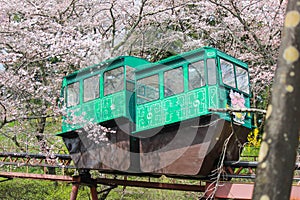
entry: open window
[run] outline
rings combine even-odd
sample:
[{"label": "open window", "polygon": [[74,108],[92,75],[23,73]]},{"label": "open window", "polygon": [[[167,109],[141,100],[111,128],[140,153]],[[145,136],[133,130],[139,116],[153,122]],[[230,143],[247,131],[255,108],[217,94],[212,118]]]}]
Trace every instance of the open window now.
[{"label": "open window", "polygon": [[183,68],[181,67],[180,67],[164,72],[164,96],[166,97],[181,93],[184,91],[184,85],[183,72]]},{"label": "open window", "polygon": [[237,86],[239,90],[248,94],[249,94],[249,78],[247,70],[240,67],[236,66],[236,74],[237,82]]},{"label": "open window", "polygon": [[104,72],[104,95],[107,95],[115,93],[120,91],[124,89],[124,67],[120,67]]},{"label": "open window", "polygon": [[222,77],[223,83],[231,87],[236,88],[235,78],[234,69],[234,65],[231,63],[222,59],[220,59],[220,64],[222,73]]},{"label": "open window", "polygon": [[99,75],[97,75],[84,79],[83,83],[83,87],[84,91],[83,96],[84,102],[85,102],[99,98]]},{"label": "open window", "polygon": [[79,102],[80,97],[80,93],[79,82],[74,82],[76,83],[69,84],[67,87],[67,107],[78,105],[80,101]]},{"label": "open window", "polygon": [[159,78],[158,74],[137,80],[137,103],[140,104],[152,101],[159,99]]},{"label": "open window", "polygon": [[189,84],[189,90],[193,90],[194,89],[199,88],[205,85],[205,71],[204,62],[205,61],[201,60],[194,63],[189,64],[188,68]]}]

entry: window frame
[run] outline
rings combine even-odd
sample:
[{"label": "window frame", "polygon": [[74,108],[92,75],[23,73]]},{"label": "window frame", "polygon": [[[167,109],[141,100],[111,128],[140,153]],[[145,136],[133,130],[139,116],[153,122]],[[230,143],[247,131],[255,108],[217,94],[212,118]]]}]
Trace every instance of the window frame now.
[{"label": "window frame", "polygon": [[[229,87],[247,95],[250,95],[250,83],[249,72],[247,68],[240,65],[234,62],[228,60],[222,57],[219,57],[219,61],[220,73],[220,83],[227,87]],[[226,61],[224,62],[230,63],[233,67],[234,75],[234,79],[235,87],[232,86],[225,83],[224,84],[223,77],[223,73],[221,65],[221,60]],[[237,76],[237,68],[241,69],[245,71],[246,71],[247,75],[247,91],[239,89],[239,84]]]},{"label": "window frame", "polygon": [[[79,105],[80,103],[80,98],[81,100],[80,93],[80,81],[77,81],[67,84],[66,89],[66,105],[69,109],[69,107],[73,107]],[[76,85],[74,84],[78,84],[78,92],[77,99],[75,103],[70,104],[70,99],[71,99],[69,95],[70,95],[69,88],[70,90],[70,85]]]},{"label": "window frame", "polygon": [[[238,65],[235,65],[236,76],[237,90],[238,90],[248,95],[250,94],[250,90],[249,85],[250,82],[249,77],[249,72],[247,71],[248,70]],[[247,91],[240,89],[240,85],[239,87],[240,83],[239,85],[240,82],[238,78],[238,74],[237,72],[239,69],[244,71],[246,72],[245,76],[242,77],[247,77],[247,84],[244,86],[247,86]]]},{"label": "window frame", "polygon": [[[220,58],[219,63],[220,61],[220,66],[221,78],[222,84],[227,86],[233,88],[237,89],[236,76],[235,69],[235,65],[234,63],[227,60],[223,58]],[[233,80],[234,86],[232,85],[226,84],[228,83],[224,82],[223,70],[222,66],[221,62],[222,64],[222,60],[231,65],[232,67],[233,76]]]}]

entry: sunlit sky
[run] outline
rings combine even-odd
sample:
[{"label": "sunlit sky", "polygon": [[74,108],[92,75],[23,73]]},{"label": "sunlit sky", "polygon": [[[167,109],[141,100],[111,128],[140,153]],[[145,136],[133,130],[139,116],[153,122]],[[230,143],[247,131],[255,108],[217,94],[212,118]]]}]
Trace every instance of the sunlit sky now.
[{"label": "sunlit sky", "polygon": [[4,65],[0,63],[0,71],[4,71],[5,69]]}]

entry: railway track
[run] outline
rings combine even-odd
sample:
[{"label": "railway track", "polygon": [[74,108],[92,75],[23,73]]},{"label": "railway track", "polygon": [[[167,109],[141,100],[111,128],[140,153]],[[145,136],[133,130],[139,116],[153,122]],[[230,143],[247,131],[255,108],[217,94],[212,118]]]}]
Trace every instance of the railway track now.
[{"label": "railway track", "polygon": [[[37,174],[14,172],[7,172],[7,170],[1,170],[5,166],[11,166],[22,167],[26,166],[31,167],[48,167],[68,169],[76,169],[72,162],[70,155],[64,154],[42,155],[44,154],[12,153],[5,152],[7,153],[0,153],[0,177],[4,178],[1,182],[15,178],[21,178],[60,181],[69,182],[73,184],[70,200],[75,200],[78,192],[79,185],[88,185],[91,189],[91,195],[93,200],[97,200],[100,193],[104,193],[108,194],[109,191],[118,186],[139,187],[159,189],[166,189],[188,191],[202,192],[207,197],[211,195],[209,188],[216,187],[212,177],[207,177],[200,180],[195,184],[189,184],[167,183],[160,182],[155,179],[155,181],[149,179],[148,181],[142,180],[131,180],[130,177],[133,174],[124,174],[113,177],[114,176],[108,176],[93,178],[87,173],[74,176],[55,175],[45,174]],[[223,173],[221,177],[221,181],[217,189],[213,195],[217,198],[247,199],[251,199],[254,185],[255,172],[259,162],[253,161],[225,161],[223,167]],[[293,199],[300,199],[300,186],[293,185],[291,197]],[[106,185],[109,187],[105,191],[97,192],[97,184]],[[300,170],[300,163],[295,163],[295,170]],[[300,177],[294,177],[294,181],[300,181]],[[241,184],[241,179],[250,179],[249,181],[245,181]],[[136,176],[146,176],[143,174],[135,175]],[[231,180],[237,180],[240,182],[233,181]]]},{"label": "railway track", "polygon": [[[0,167],[11,165],[13,166],[20,167],[26,166],[31,167],[52,167],[56,168],[75,169],[75,167],[72,162],[70,154],[57,154],[47,155],[43,154],[21,153],[7,152],[3,153],[3,151],[0,155]],[[224,173],[222,177],[226,180],[226,179],[231,178],[229,179],[236,178],[251,179],[255,179],[255,171],[257,167],[258,163],[257,161],[224,161]],[[300,163],[295,163],[295,170],[300,170]],[[293,179],[300,181],[300,177],[296,177]]]},{"label": "railway track", "polygon": [[42,154],[22,153],[21,153],[4,152],[0,153],[0,167],[7,165],[11,165],[19,167],[25,166],[32,167],[46,167],[65,168],[76,168],[71,164],[72,162],[70,155],[66,154],[54,154],[48,155]]}]

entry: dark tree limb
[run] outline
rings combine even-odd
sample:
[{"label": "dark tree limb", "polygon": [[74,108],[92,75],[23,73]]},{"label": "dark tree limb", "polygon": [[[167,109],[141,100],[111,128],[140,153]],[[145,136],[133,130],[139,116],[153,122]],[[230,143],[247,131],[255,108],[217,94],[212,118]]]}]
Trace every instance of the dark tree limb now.
[{"label": "dark tree limb", "polygon": [[209,111],[214,112],[230,112],[228,113],[232,112],[230,113],[235,112],[241,112],[254,113],[258,112],[256,113],[261,113],[266,114],[266,110],[254,108],[238,108],[240,109],[228,108],[225,109],[221,108],[222,109],[209,108]]},{"label": "dark tree limb", "polygon": [[300,45],[300,2],[296,0],[289,0],[285,20],[281,46],[278,61],[278,66],[273,87],[271,103],[268,108],[266,130],[264,134],[259,155],[259,163],[257,171],[257,175],[253,197],[253,199],[274,200],[286,200],[290,198],[290,194],[295,162],[297,151],[299,135],[300,115],[300,61],[299,57]]}]

